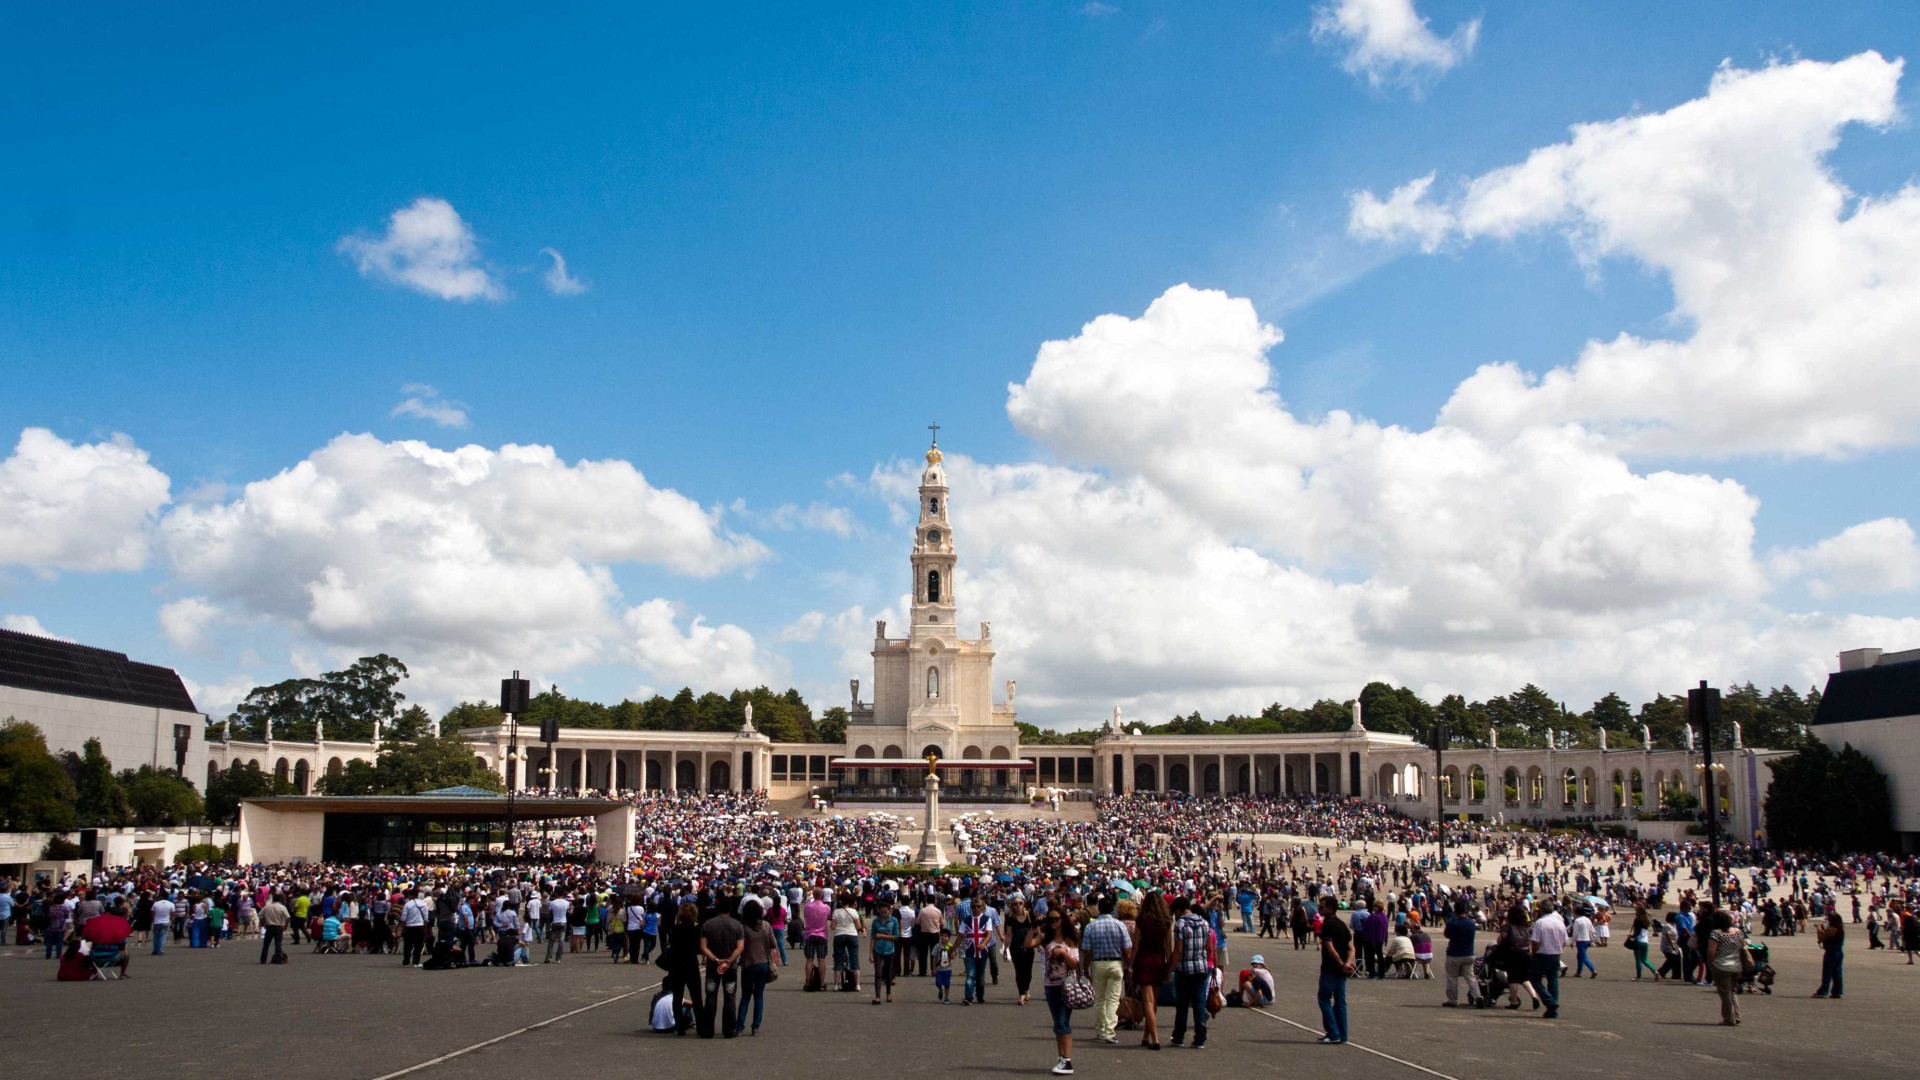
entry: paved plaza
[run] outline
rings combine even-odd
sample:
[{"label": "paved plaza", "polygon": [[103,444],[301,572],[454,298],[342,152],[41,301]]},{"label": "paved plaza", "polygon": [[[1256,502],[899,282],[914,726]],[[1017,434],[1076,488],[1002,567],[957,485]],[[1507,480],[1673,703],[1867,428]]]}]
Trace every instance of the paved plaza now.
[{"label": "paved plaza", "polygon": [[[867,994],[801,993],[798,964],[770,988],[763,1034],[729,1041],[653,1035],[643,1013],[660,973],[650,965],[611,965],[602,952],[522,969],[403,970],[392,956],[313,956],[301,945],[288,966],[258,966],[256,945],[237,941],[219,950],[172,949],[162,960],[136,954],[130,981],[104,984],[54,982],[54,964],[14,947],[0,953],[0,1047],[18,1075],[68,1074],[107,1079],[270,1075],[279,1080],[591,1074],[637,1067],[683,1077],[710,1070],[768,1076],[1044,1075],[1054,1059],[1044,1005],[1015,1007],[1010,964],[984,1006],[937,1005],[928,979],[904,979],[892,1007],[873,1007]],[[1226,1010],[1215,1022],[1207,1049],[1141,1050],[1136,1033],[1109,1047],[1092,1039],[1091,1013],[1076,1013],[1075,1061],[1080,1075],[1262,1075],[1299,1069],[1331,1077],[1586,1075],[1886,1076],[1904,1074],[1920,1056],[1920,1032],[1910,1020],[1920,972],[1891,954],[1867,952],[1862,928],[1852,927],[1844,1001],[1811,1000],[1819,964],[1812,936],[1770,940],[1780,979],[1775,995],[1742,997],[1743,1026],[1722,1029],[1713,992],[1689,986],[1631,982],[1629,954],[1618,946],[1596,952],[1600,979],[1562,982],[1564,1017],[1550,1022],[1529,1011],[1443,1009],[1441,980],[1350,983],[1352,1046],[1321,1047],[1313,996],[1314,952],[1235,933],[1229,946],[1235,968],[1259,950],[1276,973],[1281,998],[1271,1011]],[[1162,1038],[1167,1042],[1172,1010],[1162,1010]]]}]

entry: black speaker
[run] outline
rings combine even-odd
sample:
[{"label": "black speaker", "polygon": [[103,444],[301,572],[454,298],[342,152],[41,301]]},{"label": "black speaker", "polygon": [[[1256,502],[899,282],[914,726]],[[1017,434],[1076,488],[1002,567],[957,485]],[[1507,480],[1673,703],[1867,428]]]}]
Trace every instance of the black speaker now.
[{"label": "black speaker", "polygon": [[540,731],[540,741],[547,743],[556,743],[559,738],[559,718],[555,716],[550,716],[541,720]]},{"label": "black speaker", "polygon": [[530,680],[509,678],[501,680],[501,710],[505,713],[518,716],[526,713],[530,703]]}]

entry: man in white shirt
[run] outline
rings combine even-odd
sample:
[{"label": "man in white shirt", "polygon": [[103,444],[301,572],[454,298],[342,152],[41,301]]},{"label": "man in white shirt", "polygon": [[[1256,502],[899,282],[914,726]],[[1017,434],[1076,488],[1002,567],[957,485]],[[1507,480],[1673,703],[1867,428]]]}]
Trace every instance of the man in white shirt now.
[{"label": "man in white shirt", "polygon": [[403,934],[403,966],[417,966],[423,959],[426,931],[432,912],[430,904],[419,895],[418,889],[408,889],[401,914]]},{"label": "man in white shirt", "polygon": [[546,903],[546,915],[552,920],[552,926],[547,935],[547,948],[544,963],[558,962],[563,959],[567,929],[567,920],[571,905],[567,897],[561,894],[557,894]]},{"label": "man in white shirt", "polygon": [[151,955],[156,956],[164,955],[164,946],[170,930],[175,909],[175,904],[163,891],[153,903],[151,914],[152,937],[153,945]]},{"label": "man in white shirt", "polygon": [[1579,910],[1576,918],[1569,929],[1569,939],[1575,944],[1577,955],[1577,963],[1572,976],[1577,979],[1583,971],[1588,972],[1592,978],[1597,978],[1597,969],[1589,957],[1589,950],[1597,935],[1595,924],[1584,907]]},{"label": "man in white shirt", "polygon": [[1559,1003],[1558,996],[1561,955],[1568,939],[1567,925],[1557,911],[1553,899],[1541,901],[1542,912],[1533,924],[1530,939],[1531,957],[1530,983],[1545,1006],[1544,1019],[1557,1019]]}]

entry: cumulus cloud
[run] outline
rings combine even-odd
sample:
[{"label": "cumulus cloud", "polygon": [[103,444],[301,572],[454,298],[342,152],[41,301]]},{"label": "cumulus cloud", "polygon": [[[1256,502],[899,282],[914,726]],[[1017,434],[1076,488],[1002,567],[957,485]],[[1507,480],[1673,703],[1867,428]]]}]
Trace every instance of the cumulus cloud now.
[{"label": "cumulus cloud", "polygon": [[189,652],[203,652],[209,647],[205,632],[210,628],[224,616],[219,607],[202,596],[184,597],[164,604],[158,612],[158,619],[162,632],[176,647]]},{"label": "cumulus cloud", "polygon": [[751,633],[733,624],[711,626],[695,615],[682,632],[678,622],[683,613],[679,605],[657,598],[628,609],[624,615],[625,655],[667,685],[726,689],[784,683],[787,669],[778,659],[759,650]]},{"label": "cumulus cloud", "polygon": [[1810,594],[1822,599],[1845,593],[1884,593],[1920,588],[1920,548],[1913,529],[1905,519],[1889,517],[1858,524],[1808,547],[1788,549],[1774,554],[1770,566],[1780,577],[1805,577]]},{"label": "cumulus cloud", "polygon": [[[1286,407],[1266,356],[1282,339],[1245,300],[1179,285],[1137,317],[1101,315],[1072,338],[1043,344],[1026,379],[1009,387],[1008,416],[1060,464],[991,465],[948,454],[956,542],[964,549],[956,593],[970,618],[992,619],[1004,676],[1021,678],[1030,719],[1091,723],[1115,699],[1142,711],[1256,709],[1267,702],[1349,697],[1374,677],[1405,683],[1427,694],[1505,692],[1528,681],[1549,683],[1576,703],[1610,689],[1646,696],[1704,677],[1816,680],[1840,641],[1920,637],[1920,621],[1784,613],[1767,605],[1769,577],[1752,552],[1757,500],[1735,481],[1696,473],[1635,470],[1606,440],[1575,423],[1543,424],[1508,433],[1481,433],[1443,424],[1419,431],[1335,412],[1310,423]],[[871,483],[904,506],[911,504],[918,469],[904,464],[876,471]]]},{"label": "cumulus cloud", "polygon": [[543,280],[549,292],[557,296],[571,296],[583,294],[589,287],[577,277],[570,276],[564,257],[555,248],[547,247],[542,249],[542,253],[550,257],[553,263],[545,274]]},{"label": "cumulus cloud", "polygon": [[341,238],[336,248],[351,258],[363,277],[384,281],[449,301],[500,300],[507,298],[506,289],[481,260],[478,243],[471,228],[445,199],[423,196],[392,213],[385,234],[378,236],[359,233]]},{"label": "cumulus cloud", "polygon": [[[385,442],[368,435],[342,435],[292,468],[246,486],[231,502],[177,508],[161,525],[162,542],[178,580],[236,617],[261,617],[286,626],[334,656],[370,648],[401,655],[424,669],[424,684],[466,694],[506,667],[555,672],[621,655],[649,657],[667,640],[656,616],[647,621],[647,647],[635,650],[611,567],[634,562],[699,577],[752,568],[768,554],[760,543],[725,529],[720,514],[675,491],[654,487],[628,461],[563,462],[551,447],[513,445],[442,450],[414,441]],[[696,623],[664,662],[681,671],[700,650],[742,653],[737,629]],[[182,632],[191,631],[198,607],[176,612]]]},{"label": "cumulus cloud", "polygon": [[1538,376],[1509,363],[1488,364],[1458,387],[1440,416],[1445,424],[1500,438],[1539,423],[1580,423],[1630,454],[1674,456],[1761,453],[1835,456],[1914,443],[1920,434],[1920,187],[1909,185],[1887,195],[1856,195],[1835,175],[1827,160],[1848,125],[1884,126],[1896,122],[1902,62],[1869,52],[1835,63],[1804,61],[1752,70],[1722,67],[1704,96],[1662,112],[1574,126],[1570,140],[1533,151],[1525,160],[1472,179],[1437,198],[1428,177],[1414,180],[1383,201],[1365,191],[1354,197],[1349,229],[1359,237],[1413,240],[1431,250],[1446,240],[1507,239],[1542,230],[1558,231],[1591,269],[1616,256],[1664,274],[1673,289],[1676,337],[1629,335],[1588,343],[1575,361]]},{"label": "cumulus cloud", "polygon": [[841,537],[851,536],[856,530],[857,525],[850,510],[844,507],[815,502],[803,508],[795,504],[783,504],[770,510],[753,510],[742,500],[736,500],[730,508],[735,514],[756,525],[790,532],[797,528],[831,533]]},{"label": "cumulus cloud", "polygon": [[415,383],[403,387],[401,392],[407,396],[389,412],[390,418],[408,416],[426,420],[444,428],[467,428],[470,422],[465,403],[443,399],[434,386]]},{"label": "cumulus cloud", "polygon": [[1417,92],[1466,60],[1475,48],[1481,24],[1477,18],[1459,25],[1445,38],[1438,36],[1416,10],[1412,0],[1336,0],[1315,9],[1311,31],[1315,41],[1340,51],[1342,68],[1375,88],[1402,86]]},{"label": "cumulus cloud", "polygon": [[128,436],[116,434],[106,441],[82,445],[68,442],[43,428],[24,428],[10,456],[0,461],[0,565],[21,566],[37,572],[138,570],[146,564],[151,530],[161,508],[170,502],[170,480]]},{"label": "cumulus cloud", "polygon": [[0,614],[0,629],[18,632],[58,640],[70,640],[47,629],[35,616],[24,614]]}]

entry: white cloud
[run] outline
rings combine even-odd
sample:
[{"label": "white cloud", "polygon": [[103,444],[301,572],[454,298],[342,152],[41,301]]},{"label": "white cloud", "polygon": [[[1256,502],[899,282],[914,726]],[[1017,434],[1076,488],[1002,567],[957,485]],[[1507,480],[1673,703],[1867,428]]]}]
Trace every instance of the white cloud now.
[{"label": "white cloud", "polygon": [[[750,569],[768,554],[758,542],[725,530],[718,515],[675,491],[652,487],[632,464],[616,460],[563,463],[549,446],[437,449],[419,442],[384,442],[367,435],[341,435],[294,467],[246,486],[230,503],[178,508],[160,526],[164,547],[179,580],[238,618],[261,617],[288,627],[320,651],[314,662],[324,664],[373,648],[405,658],[426,689],[469,694],[508,667],[556,673],[621,654],[629,633],[611,567],[638,562],[697,577]],[[672,662],[677,671],[702,649],[741,651],[737,627],[708,627],[696,621]],[[654,619],[652,648],[664,640]]]},{"label": "white cloud", "polygon": [[664,599],[654,599],[627,610],[623,619],[627,635],[627,655],[665,684],[727,690],[785,683],[785,664],[759,651],[751,634],[736,625],[709,626],[697,616],[691,619],[684,633],[679,628],[680,607]]},{"label": "white cloud", "polygon": [[1810,547],[1790,549],[1774,554],[1770,568],[1780,577],[1806,577],[1809,593],[1820,599],[1844,593],[1883,593],[1920,588],[1920,544],[1916,543],[1915,532],[1906,520],[1892,517],[1857,524]]},{"label": "white cloud", "polygon": [[1910,185],[1886,196],[1858,196],[1833,174],[1827,159],[1848,124],[1885,126],[1899,119],[1897,92],[1903,64],[1868,52],[1837,63],[1805,61],[1750,70],[1722,67],[1705,96],[1662,112],[1576,126],[1569,141],[1533,151],[1523,162],[1473,178],[1452,199],[1436,200],[1423,177],[1382,202],[1366,192],[1355,197],[1349,230],[1367,238],[1414,238],[1430,250],[1449,237],[1506,239],[1545,229],[1558,230],[1591,269],[1607,257],[1626,257],[1668,277],[1681,336],[1654,339],[1630,334],[1588,343],[1575,362],[1537,376],[1508,363],[1488,364],[1459,386],[1441,414],[1442,422],[1499,438],[1534,424],[1580,422],[1630,454],[1663,456],[1762,453],[1836,456],[1920,441],[1920,188]]},{"label": "white cloud", "polygon": [[1079,9],[1081,14],[1090,18],[1101,18],[1117,14],[1121,11],[1119,7],[1095,0],[1090,0]]},{"label": "white cloud", "polygon": [[336,249],[352,258],[363,277],[391,282],[441,299],[462,301],[506,299],[507,291],[481,260],[474,232],[445,199],[423,196],[391,214],[385,235],[375,237],[360,233],[341,238]]},{"label": "white cloud", "polygon": [[790,642],[809,642],[817,640],[827,621],[827,616],[822,612],[809,610],[781,629],[778,636],[781,641]]},{"label": "white cloud", "polygon": [[569,275],[564,257],[553,247],[542,248],[542,253],[552,258],[552,265],[543,277],[544,283],[551,294],[558,296],[571,296],[583,294],[588,290],[588,286],[576,277]]},{"label": "white cloud", "polygon": [[1404,238],[1418,239],[1423,250],[1431,252],[1454,230],[1454,216],[1445,209],[1426,201],[1426,194],[1435,179],[1435,174],[1430,173],[1394,189],[1384,202],[1368,191],[1359,192],[1352,196],[1349,230],[1352,235],[1361,239],[1394,241]]},{"label": "white cloud", "polygon": [[[967,618],[992,620],[1001,676],[1020,679],[1029,720],[1092,723],[1116,699],[1149,718],[1200,707],[1211,714],[1351,694],[1376,677],[1429,693],[1501,694],[1532,680],[1582,705],[1610,689],[1645,698],[1702,677],[1815,680],[1842,639],[1891,640],[1920,636],[1920,621],[1786,613],[1767,606],[1768,577],[1751,551],[1757,501],[1735,481],[1672,471],[1635,472],[1603,439],[1571,423],[1486,435],[1444,425],[1416,431],[1335,412],[1314,423],[1295,417],[1276,390],[1266,354],[1281,338],[1244,299],[1176,286],[1136,318],[1102,315],[1071,339],[1043,344],[1026,380],[1009,387],[1008,416],[1061,464],[985,465],[953,452],[946,458],[961,571],[955,590]],[[901,464],[876,471],[871,482],[893,500],[909,505],[918,469]]]},{"label": "white cloud", "polygon": [[409,416],[427,420],[443,428],[465,428],[469,426],[469,417],[464,403],[451,401],[442,398],[436,388],[427,384],[410,384],[402,388],[402,393],[408,395],[389,412],[390,418]]},{"label": "white cloud", "polygon": [[0,618],[0,629],[29,634],[41,637],[65,641],[70,639],[54,633],[43,626],[35,616],[24,614],[2,614]]},{"label": "white cloud", "polygon": [[1448,37],[1437,36],[1414,8],[1413,0],[1336,0],[1315,9],[1312,30],[1315,41],[1342,50],[1341,68],[1377,88],[1397,84],[1417,93],[1432,81],[1465,61],[1473,52],[1481,24],[1477,18],[1459,25]]},{"label": "white cloud", "polygon": [[204,652],[207,648],[206,631],[224,617],[220,608],[203,597],[193,596],[165,603],[159,610],[158,619],[162,632],[176,647],[189,652]]},{"label": "white cloud", "polygon": [[24,428],[10,456],[0,461],[0,565],[22,566],[38,572],[138,570],[147,562],[150,532],[158,512],[170,501],[168,476],[149,463],[148,455],[123,434],[91,445],[66,442],[45,428]]}]

